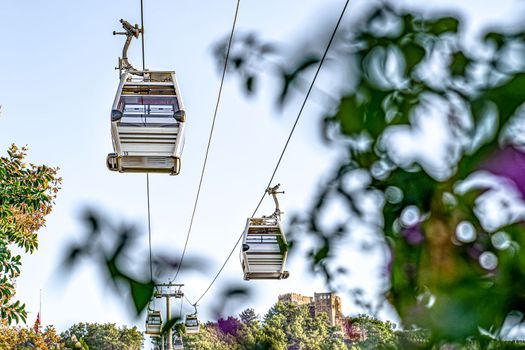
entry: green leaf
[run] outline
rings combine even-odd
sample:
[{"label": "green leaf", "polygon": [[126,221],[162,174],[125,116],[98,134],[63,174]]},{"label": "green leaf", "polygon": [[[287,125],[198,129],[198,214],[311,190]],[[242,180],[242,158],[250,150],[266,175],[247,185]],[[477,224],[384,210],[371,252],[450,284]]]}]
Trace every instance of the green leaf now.
[{"label": "green leaf", "polygon": [[500,126],[498,130],[513,116],[519,106],[520,107],[525,101],[525,96],[523,93],[525,90],[525,73],[518,73],[509,80],[499,86],[486,91],[486,93],[479,97],[482,99],[486,99],[494,102],[498,107],[500,119]]},{"label": "green leaf", "polygon": [[460,51],[454,53],[451,57],[451,62],[449,66],[452,76],[465,76],[466,69],[470,62],[470,58],[466,57],[464,53]]},{"label": "green leaf", "polygon": [[315,251],[311,252],[312,257],[313,259],[313,263],[316,264],[317,264],[328,257],[328,256],[330,249],[329,245],[326,244],[317,251]]},{"label": "green leaf", "polygon": [[501,49],[505,43],[505,37],[503,34],[495,32],[489,32],[484,35],[484,41],[489,41],[493,42],[496,46],[497,50]]},{"label": "green leaf", "polygon": [[247,93],[250,95],[254,93],[254,87],[256,79],[256,77],[252,75],[251,75],[247,77],[245,82],[246,88]]},{"label": "green leaf", "polygon": [[443,17],[431,23],[430,32],[436,35],[440,35],[444,33],[450,32],[457,33],[458,30],[459,20],[453,17]]},{"label": "green leaf", "polygon": [[406,65],[406,70],[409,74],[413,69],[424,57],[426,52],[424,48],[417,44],[412,42],[409,42],[401,47],[405,59]]},{"label": "green leaf", "polygon": [[283,70],[282,75],[283,83],[281,93],[279,94],[278,103],[283,106],[285,100],[288,95],[290,86],[295,80],[302,72],[320,61],[320,58],[317,56],[309,55],[304,57],[300,64],[297,65],[294,70],[288,71]]},{"label": "green leaf", "polygon": [[137,314],[141,313],[145,309],[149,303],[153,296],[154,288],[154,283],[150,281],[151,282],[140,282],[131,278],[127,279],[130,288],[133,301]]},{"label": "green leaf", "polygon": [[344,134],[351,135],[362,131],[365,127],[362,114],[360,115],[355,96],[349,96],[342,99],[339,109],[337,113],[337,117],[340,121],[342,130]]}]

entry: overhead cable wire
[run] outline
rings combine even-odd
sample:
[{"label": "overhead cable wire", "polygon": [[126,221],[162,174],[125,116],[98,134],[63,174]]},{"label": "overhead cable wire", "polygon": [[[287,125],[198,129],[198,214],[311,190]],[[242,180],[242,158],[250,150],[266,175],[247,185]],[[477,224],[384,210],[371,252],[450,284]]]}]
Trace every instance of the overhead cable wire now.
[{"label": "overhead cable wire", "polygon": [[197,306],[193,304],[192,304],[190,300],[186,297],[186,294],[184,297],[186,301],[187,301],[189,305],[195,308]]},{"label": "overhead cable wire", "polygon": [[[149,258],[150,280],[153,280],[153,274],[152,251],[152,246],[151,223],[150,198],[150,185],[149,174],[147,172],[146,177],[147,207],[148,227]],[[141,28],[141,41],[142,63],[142,68],[145,72],[145,49],[144,26],[144,11],[143,0],[140,0],[140,6]]]},{"label": "overhead cable wire", "polygon": [[149,174],[146,174],[147,199],[147,203],[148,223],[148,230],[149,252],[149,262],[150,276],[150,280],[153,280],[153,274],[152,253],[152,245],[151,224],[150,203],[150,189]]},{"label": "overhead cable wire", "polygon": [[238,15],[240,0],[237,0],[237,3],[230,35],[221,78],[211,127],[204,159],[197,191],[189,226],[182,254],[177,267],[177,270],[172,280],[176,280],[180,271],[184,259],[192,229],[199,199],[207,163],[211,143],[221,98],[223,86],[227,69],[228,61],[232,42]]},{"label": "overhead cable wire", "polygon": [[[307,101],[313,88],[331,45],[335,36],[346,11],[349,1],[350,0],[346,0],[343,8],[324,52],[308,90],[306,94],[297,116],[275,167],[268,183],[262,196],[253,212],[252,217],[256,214],[266,194],[266,191],[271,185],[285,153],[293,134],[301,116]],[[243,236],[244,231],[239,237],[226,259],[211,282],[195,303],[196,304],[207,294],[222,272],[237,247]]]},{"label": "overhead cable wire", "polygon": [[144,34],[145,36],[144,29],[144,11],[143,0],[140,0],[141,21],[141,39],[142,59],[142,68],[144,72],[145,70],[145,39]]}]

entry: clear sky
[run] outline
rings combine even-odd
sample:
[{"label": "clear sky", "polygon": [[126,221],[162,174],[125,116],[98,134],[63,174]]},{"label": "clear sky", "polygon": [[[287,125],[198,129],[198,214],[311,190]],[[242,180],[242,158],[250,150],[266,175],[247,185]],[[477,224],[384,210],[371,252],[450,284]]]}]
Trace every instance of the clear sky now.
[{"label": "clear sky", "polygon": [[[82,265],[67,281],[61,278],[58,268],[67,244],[82,237],[79,214],[86,206],[95,208],[116,222],[135,222],[143,234],[143,249],[137,252],[137,259],[145,259],[147,251],[145,174],[115,174],[106,169],[105,156],[112,151],[110,134],[109,113],[118,82],[118,73],[113,69],[121,52],[124,37],[112,37],[112,30],[120,30],[118,19],[123,18],[134,24],[140,21],[139,1],[3,0],[0,4],[0,32],[2,79],[0,85],[0,150],[4,151],[11,143],[29,146],[29,161],[58,166],[64,182],[55,207],[40,235],[40,249],[32,256],[25,256],[16,296],[27,303],[30,324],[35,320],[39,302],[39,290],[43,289],[43,322],[63,330],[77,322],[113,322],[143,327],[144,318],[136,319],[91,265]],[[150,69],[176,70],[187,113],[186,140],[180,176],[151,175],[152,238],[154,251],[178,256],[183,246],[199,178],[219,83],[219,75],[212,53],[213,45],[229,33],[236,1],[191,1],[145,0],[146,66]],[[273,106],[276,84],[270,77],[261,82],[261,93],[255,98],[247,99],[237,79],[230,78],[226,81],[198,209],[187,254],[204,256],[211,262],[208,270],[198,274],[181,274],[186,293],[192,301],[203,292],[232,247],[263,192],[299,107],[299,95],[281,113]],[[338,155],[321,144],[318,129],[322,106],[312,98],[275,179],[287,193],[281,197],[281,205],[286,214],[298,213],[307,207],[317,185]],[[319,26],[332,27],[344,0],[242,0],[239,13],[238,32],[256,31],[265,40],[292,45]],[[208,318],[218,290],[231,283],[248,283],[255,291],[253,298],[230,312],[235,313],[249,306],[262,313],[275,302],[279,294],[292,291],[309,295],[325,290],[322,281],[308,274],[300,255],[289,261],[290,279],[281,281],[244,282],[236,252],[219,280],[199,305],[202,318]],[[483,24],[509,21],[520,1],[469,1],[435,0],[426,2],[426,10],[454,8],[461,10],[471,20],[465,30],[470,33]],[[370,292],[377,291],[378,265],[382,259],[381,250],[365,256],[359,253],[356,242],[349,241],[340,247],[340,257],[360,268],[348,278],[350,287],[363,286]],[[132,63],[140,67],[139,41],[132,43],[130,54]],[[353,1],[348,10],[347,22],[357,14],[365,1]],[[357,312],[347,296],[342,293],[345,314]],[[273,202],[267,197],[260,214],[273,212]],[[330,78],[321,79],[322,88],[330,89]],[[412,7],[418,1],[402,1]]]}]

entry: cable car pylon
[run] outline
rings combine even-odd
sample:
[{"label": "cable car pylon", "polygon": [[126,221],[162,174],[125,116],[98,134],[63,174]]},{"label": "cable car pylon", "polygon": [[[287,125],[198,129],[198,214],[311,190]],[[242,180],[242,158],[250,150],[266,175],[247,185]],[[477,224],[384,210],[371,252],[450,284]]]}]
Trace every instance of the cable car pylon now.
[{"label": "cable car pylon", "polygon": [[[168,350],[174,350],[173,341],[173,325],[166,329],[162,329],[167,325],[162,320],[160,311],[150,309],[148,306],[148,313],[146,323],[146,334],[158,337],[159,335],[161,338],[161,344],[164,345],[164,339],[167,339],[167,346]],[[155,291],[153,297],[158,299],[165,298],[166,300],[166,322],[170,322],[171,318],[171,299],[174,298],[179,299],[184,297],[184,294],[181,289],[185,284],[177,284],[170,282],[155,285]],[[183,348],[182,339],[179,343],[176,339],[175,349],[179,349]],[[166,335],[162,334],[166,332]]]},{"label": "cable car pylon", "polygon": [[128,50],[133,38],[138,38],[143,33],[143,29],[122,19],[120,19],[124,32],[113,32],[114,35],[125,35],[126,39],[119,63],[120,81],[111,111],[111,132],[114,152],[107,155],[107,166],[109,170],[124,173],[130,172],[149,173],[167,173],[171,175],[179,175],[181,164],[181,157],[184,141],[184,131],[186,119],[186,114],[174,71],[164,71],[138,70],[128,60]]}]

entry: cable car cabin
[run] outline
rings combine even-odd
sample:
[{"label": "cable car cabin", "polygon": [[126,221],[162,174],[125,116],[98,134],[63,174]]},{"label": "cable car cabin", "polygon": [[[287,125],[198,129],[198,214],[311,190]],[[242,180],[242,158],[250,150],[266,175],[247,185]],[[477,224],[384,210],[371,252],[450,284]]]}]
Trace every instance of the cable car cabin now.
[{"label": "cable car cabin", "polygon": [[288,278],[289,274],[285,269],[287,254],[287,242],[280,225],[279,219],[274,216],[259,218],[248,218],[244,233],[242,249],[242,266],[245,280],[258,279],[283,279]]},{"label": "cable car cabin", "polygon": [[175,337],[173,345],[173,349],[176,350],[184,350],[184,346],[183,341],[181,337]]},{"label": "cable car cabin", "polygon": [[122,75],[111,113],[111,131],[114,149],[115,153],[110,153],[107,158],[107,166],[111,171],[128,172],[165,173],[176,175],[180,172],[181,154],[184,140],[185,112],[174,71],[125,71]]},{"label": "cable car cabin", "polygon": [[195,334],[199,333],[199,323],[198,318],[196,314],[186,315],[185,326],[186,330],[186,334]]},{"label": "cable car cabin", "polygon": [[151,335],[161,335],[162,319],[160,311],[154,310],[148,310],[148,313],[146,321],[146,329],[145,333]]}]

